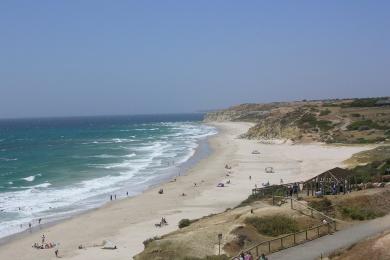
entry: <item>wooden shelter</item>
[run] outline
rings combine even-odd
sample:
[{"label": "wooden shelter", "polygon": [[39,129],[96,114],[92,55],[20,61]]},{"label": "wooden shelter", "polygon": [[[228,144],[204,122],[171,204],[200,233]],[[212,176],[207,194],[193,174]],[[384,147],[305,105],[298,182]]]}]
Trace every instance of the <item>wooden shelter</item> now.
[{"label": "wooden shelter", "polygon": [[354,185],[357,185],[356,179],[351,171],[337,167],[326,171],[308,180],[303,183],[303,190],[306,190],[308,196],[310,195],[314,195],[319,192],[321,195],[346,193],[347,191],[351,191]]}]

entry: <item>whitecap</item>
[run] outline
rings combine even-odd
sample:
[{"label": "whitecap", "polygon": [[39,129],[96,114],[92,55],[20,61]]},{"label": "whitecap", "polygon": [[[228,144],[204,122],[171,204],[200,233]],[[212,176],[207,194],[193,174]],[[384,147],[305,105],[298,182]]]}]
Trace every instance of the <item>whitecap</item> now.
[{"label": "whitecap", "polygon": [[33,181],[34,181],[37,176],[41,176],[41,174],[38,174],[30,176],[24,178],[20,178],[26,181],[32,182]]},{"label": "whitecap", "polygon": [[[19,159],[16,158],[12,158],[0,157],[0,161],[15,161]],[[6,151],[4,150],[6,149],[2,150],[2,151]]]}]

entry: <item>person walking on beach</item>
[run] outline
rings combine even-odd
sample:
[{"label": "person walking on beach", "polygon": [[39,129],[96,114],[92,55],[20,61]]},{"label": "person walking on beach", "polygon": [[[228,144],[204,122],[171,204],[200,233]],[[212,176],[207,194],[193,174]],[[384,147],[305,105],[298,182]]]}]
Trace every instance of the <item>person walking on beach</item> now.
[{"label": "person walking on beach", "polygon": [[55,255],[58,259],[59,255],[59,250],[57,248],[55,251]]},{"label": "person walking on beach", "polygon": [[116,193],[114,196],[114,197],[116,201],[116,196],[117,198]]},{"label": "person walking on beach", "polygon": [[110,199],[112,202],[113,197],[114,196],[110,195]]},{"label": "person walking on beach", "polygon": [[32,226],[30,222],[29,224],[29,228],[31,229],[31,225]]},{"label": "person walking on beach", "polygon": [[43,219],[39,218],[38,223],[41,224],[41,220]]},{"label": "person walking on beach", "polygon": [[43,233],[42,238],[42,244],[44,244],[45,240],[45,235]]},{"label": "person walking on beach", "polygon": [[128,192],[126,192],[126,196],[128,196]]}]

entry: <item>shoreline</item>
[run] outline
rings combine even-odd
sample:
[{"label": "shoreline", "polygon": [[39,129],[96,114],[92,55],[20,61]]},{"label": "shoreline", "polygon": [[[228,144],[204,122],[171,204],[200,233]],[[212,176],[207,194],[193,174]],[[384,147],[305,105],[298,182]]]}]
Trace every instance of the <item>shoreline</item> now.
[{"label": "shoreline", "polygon": [[[194,149],[194,153],[185,161],[172,168],[163,170],[162,171],[161,177],[158,176],[147,185],[145,189],[134,195],[124,196],[120,196],[116,199],[112,201],[108,200],[102,202],[94,207],[88,209],[80,210],[75,213],[66,213],[62,216],[53,217],[49,218],[48,221],[41,224],[34,224],[31,229],[23,229],[23,230],[0,238],[0,247],[3,245],[13,241],[39,232],[45,229],[61,223],[64,221],[98,210],[109,203],[114,203],[134,197],[139,196],[151,189],[156,188],[161,185],[169,182],[174,178],[181,176],[185,176],[191,168],[203,159],[207,158],[212,152],[212,150],[209,144],[209,139],[218,134],[216,133],[200,139],[196,142],[198,146]],[[122,188],[112,192],[112,194],[125,193],[127,188]],[[48,220],[43,218],[43,221]],[[111,194],[105,194],[108,196]]]},{"label": "shoreline", "polygon": [[[45,235],[48,241],[60,243],[59,249],[61,257],[67,259],[127,259],[143,250],[143,241],[151,237],[163,235],[177,229],[177,223],[184,218],[194,219],[214,213],[222,212],[227,208],[235,206],[248,196],[255,183],[259,185],[263,182],[278,183],[281,177],[285,182],[297,180],[315,175],[330,168],[342,165],[343,161],[354,153],[370,148],[366,146],[356,147],[333,147],[316,144],[293,145],[289,144],[260,144],[257,140],[237,139],[238,135],[246,131],[251,124],[247,123],[212,123],[219,128],[218,134],[210,137],[207,141],[213,153],[193,165],[183,176],[177,177],[177,182],[168,182],[157,185],[134,197],[105,204],[101,207],[63,221],[50,227],[46,227],[41,230]],[[0,246],[0,259],[54,259],[54,249],[37,250],[30,247],[35,242],[39,242],[41,233],[37,233],[17,238]],[[103,250],[95,245],[100,244],[104,240],[112,241],[119,248],[116,250]],[[165,217],[170,225],[158,229],[153,225],[160,222],[161,217]],[[274,166],[276,174],[270,175],[263,172],[265,166]],[[233,167],[231,175],[227,176],[224,167],[227,163]],[[215,184],[231,180],[231,184],[219,189]],[[256,149],[260,151],[261,155],[254,155],[250,152]],[[164,195],[157,194],[159,188],[164,188]],[[82,250],[76,248],[81,244],[87,248]],[[186,196],[180,196],[185,191]],[[253,176],[250,181],[249,176]]]}]

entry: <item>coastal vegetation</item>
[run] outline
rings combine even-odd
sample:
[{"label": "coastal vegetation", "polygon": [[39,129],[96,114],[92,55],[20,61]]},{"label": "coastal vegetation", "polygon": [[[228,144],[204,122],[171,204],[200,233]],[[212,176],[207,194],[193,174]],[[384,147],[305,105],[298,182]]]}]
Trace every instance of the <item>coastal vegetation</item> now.
[{"label": "coastal vegetation", "polygon": [[290,233],[296,232],[300,229],[297,221],[290,217],[282,215],[271,215],[273,216],[255,217],[257,216],[245,218],[245,222],[247,225],[251,225],[260,233],[269,236],[277,236]]},{"label": "coastal vegetation", "polygon": [[362,144],[369,143],[390,143],[390,102],[388,97],[380,97],[376,98],[352,99],[322,100],[272,103],[266,104],[245,104],[218,111],[208,113],[205,119],[207,121],[248,121],[256,124],[241,137],[252,139],[289,139],[295,142],[307,142],[316,141],[330,143]]}]

